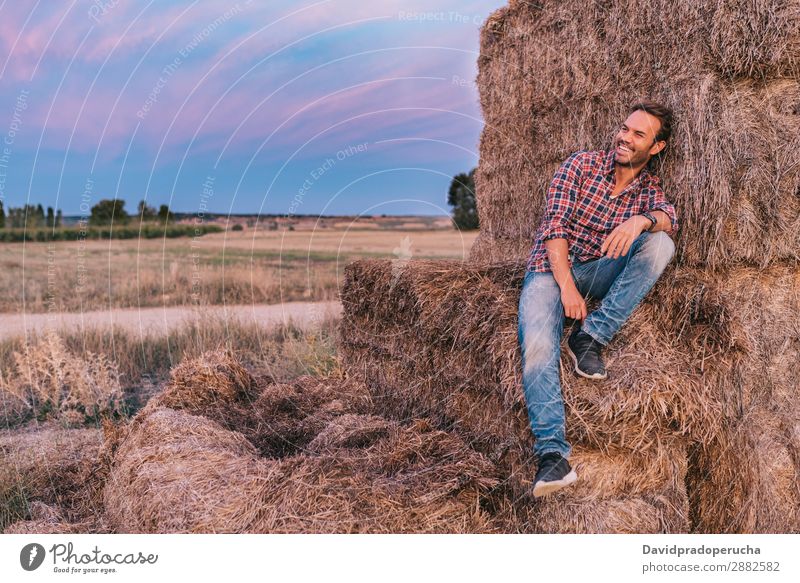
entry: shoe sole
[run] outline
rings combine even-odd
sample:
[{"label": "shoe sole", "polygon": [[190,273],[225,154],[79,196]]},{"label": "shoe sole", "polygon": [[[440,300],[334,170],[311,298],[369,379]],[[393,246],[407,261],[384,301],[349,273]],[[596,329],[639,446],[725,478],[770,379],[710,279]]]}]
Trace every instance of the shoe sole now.
[{"label": "shoe sole", "polygon": [[598,380],[607,379],[607,372],[602,375],[597,374],[591,375],[581,371],[578,365],[578,360],[576,356],[569,345],[567,345],[568,351],[574,363],[575,371],[577,374],[585,378]]},{"label": "shoe sole", "polygon": [[572,484],[577,480],[577,473],[573,470],[559,481],[543,482],[541,481],[536,483],[533,490],[533,496],[537,498],[545,496]]}]

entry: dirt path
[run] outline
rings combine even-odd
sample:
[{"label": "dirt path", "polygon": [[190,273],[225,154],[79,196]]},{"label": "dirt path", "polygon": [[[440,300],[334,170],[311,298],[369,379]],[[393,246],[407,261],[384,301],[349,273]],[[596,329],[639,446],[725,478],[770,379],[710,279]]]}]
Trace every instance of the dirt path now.
[{"label": "dirt path", "polygon": [[227,320],[238,320],[245,324],[256,323],[268,327],[290,322],[301,328],[312,328],[327,317],[340,315],[342,309],[339,301],[321,302],[292,302],[270,305],[205,306],[201,308],[182,306],[134,309],[120,309],[75,313],[0,314],[0,340],[33,333],[42,333],[49,328],[73,332],[88,329],[116,326],[138,334],[163,335],[166,331],[196,319],[209,317]]}]

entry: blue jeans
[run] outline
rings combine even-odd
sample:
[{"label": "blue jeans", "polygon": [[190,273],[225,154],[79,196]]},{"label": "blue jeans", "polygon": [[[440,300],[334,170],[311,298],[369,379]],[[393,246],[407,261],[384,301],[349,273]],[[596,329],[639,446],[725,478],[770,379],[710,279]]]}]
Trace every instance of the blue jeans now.
[{"label": "blue jeans", "polygon": [[[567,459],[572,449],[566,440],[564,404],[560,384],[560,346],[565,317],[560,297],[561,291],[551,272],[542,273],[529,271],[525,276],[519,304],[518,333],[522,356],[522,383],[531,428],[535,438],[534,453],[539,456],[548,452],[558,452]],[[602,299],[601,305],[583,321],[582,330],[602,344],[607,345],[655,283],[674,255],[675,246],[671,238],[662,230],[654,233],[644,232],[635,239],[626,255],[613,259],[605,257],[583,262],[573,261],[572,274],[577,288],[584,298]]]}]

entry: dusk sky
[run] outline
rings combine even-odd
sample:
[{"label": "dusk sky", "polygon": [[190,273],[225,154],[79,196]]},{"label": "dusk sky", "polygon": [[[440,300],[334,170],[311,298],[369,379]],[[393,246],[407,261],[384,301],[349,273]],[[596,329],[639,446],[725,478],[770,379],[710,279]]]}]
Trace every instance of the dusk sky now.
[{"label": "dusk sky", "polygon": [[0,0],[0,193],[5,209],[31,202],[62,209],[65,215],[80,215],[102,198],[123,198],[130,213],[142,198],[155,207],[165,203],[178,212],[198,212],[204,199],[208,211],[221,213],[372,214],[449,214],[445,196],[452,176],[476,166],[482,121],[475,82],[480,26],[504,1],[329,0],[317,1],[86,1]]}]

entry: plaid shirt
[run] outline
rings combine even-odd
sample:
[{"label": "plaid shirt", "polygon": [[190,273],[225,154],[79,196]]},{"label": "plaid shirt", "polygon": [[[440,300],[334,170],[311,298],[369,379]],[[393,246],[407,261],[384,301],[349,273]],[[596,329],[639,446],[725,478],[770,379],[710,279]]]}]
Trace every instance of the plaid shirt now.
[{"label": "plaid shirt", "polygon": [[610,198],[614,186],[615,150],[603,151],[580,151],[573,154],[558,169],[548,190],[545,211],[535,235],[535,242],[526,265],[529,271],[544,272],[551,271],[544,242],[549,239],[564,238],[568,242],[570,268],[574,259],[581,262],[602,257],[600,250],[603,242],[613,229],[631,217],[648,211],[661,210],[669,216],[671,223],[670,235],[674,234],[679,227],[674,206],[667,200],[659,183],[659,178],[644,168],[634,180],[615,198]]}]

